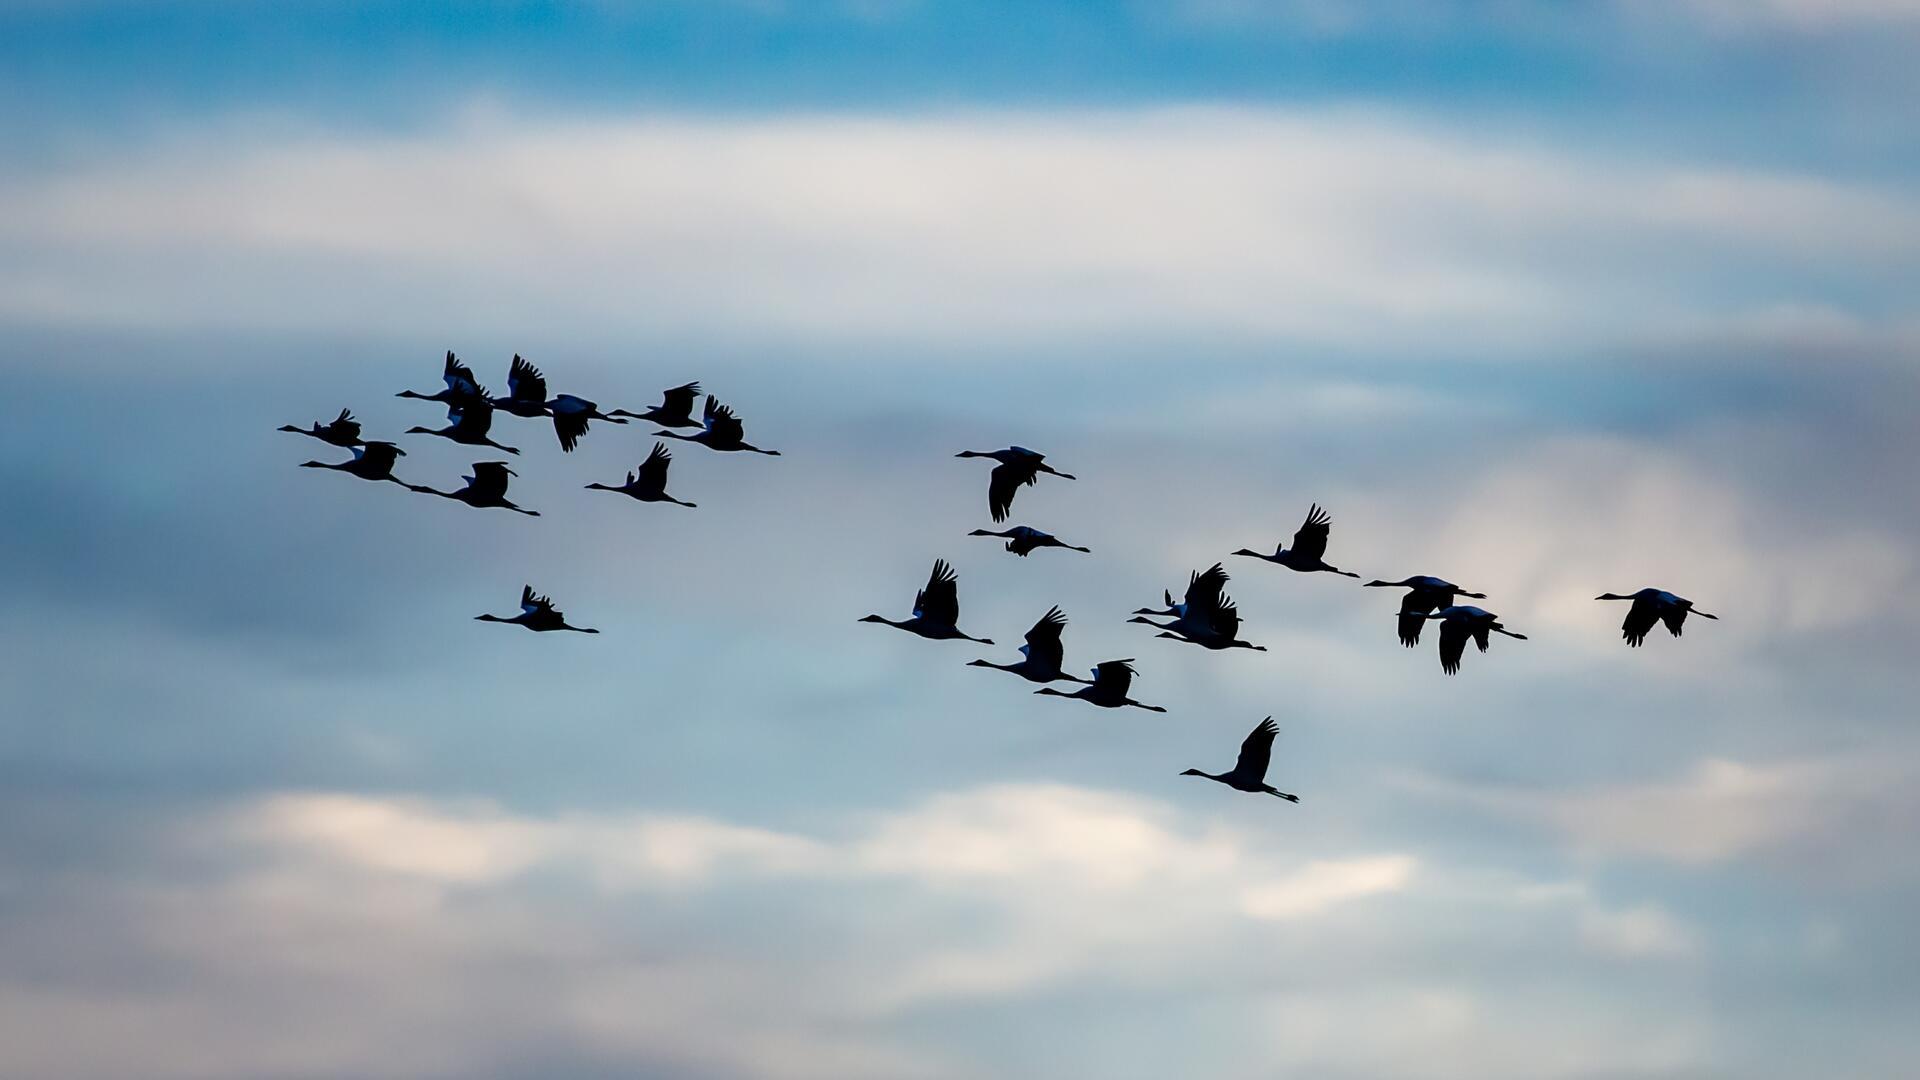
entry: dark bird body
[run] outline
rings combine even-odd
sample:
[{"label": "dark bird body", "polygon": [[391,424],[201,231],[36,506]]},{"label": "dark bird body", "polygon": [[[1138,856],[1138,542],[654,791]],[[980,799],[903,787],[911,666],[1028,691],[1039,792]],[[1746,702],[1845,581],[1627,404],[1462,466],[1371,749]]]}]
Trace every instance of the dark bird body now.
[{"label": "dark bird body", "polygon": [[716,451],[727,452],[748,452],[780,457],[780,451],[763,449],[745,442],[743,421],[734,414],[730,407],[718,402],[711,394],[705,400],[703,430],[691,436],[669,431],[656,432],[656,436],[698,443]]},{"label": "dark bird body", "polygon": [[1681,637],[1683,625],[1689,613],[1716,620],[1717,616],[1696,609],[1691,601],[1666,591],[1653,588],[1643,588],[1632,594],[1623,595],[1607,593],[1595,598],[1599,600],[1631,600],[1632,604],[1622,626],[1623,637],[1630,647],[1639,647],[1657,623],[1664,623],[1673,637]]},{"label": "dark bird body", "polygon": [[489,614],[476,615],[475,620],[518,625],[535,632],[569,631],[596,635],[599,630],[574,626],[566,623],[563,614],[555,609],[549,597],[535,595],[530,585],[523,586],[520,614],[509,619]]},{"label": "dark bird body", "polygon": [[392,469],[398,456],[404,456],[405,452],[390,442],[372,441],[350,448],[353,456],[349,461],[337,463],[325,463],[317,461],[309,461],[302,463],[301,467],[329,469],[344,472],[364,480],[373,481],[388,481],[405,486],[410,486],[393,475]]},{"label": "dark bird body", "polygon": [[1062,692],[1049,687],[1043,687],[1033,693],[1043,695],[1076,698],[1104,708],[1133,707],[1164,714],[1165,708],[1139,702],[1126,696],[1136,673],[1130,658],[1103,662],[1091,670],[1094,677],[1090,683],[1071,693]]},{"label": "dark bird body", "polygon": [[618,418],[634,418],[666,427],[702,427],[701,421],[693,417],[692,410],[701,392],[700,384],[696,381],[663,391],[662,404],[637,413],[622,409],[613,410],[609,415]]},{"label": "dark bird body", "polygon": [[[1129,622],[1145,624],[1163,631],[1159,636],[1184,641],[1215,650],[1242,648],[1265,651],[1264,647],[1237,639],[1240,621],[1235,603],[1221,591],[1229,578],[1221,564],[1216,564],[1204,572],[1193,572],[1183,601],[1176,603],[1169,593],[1163,592],[1166,608],[1159,610],[1138,608]],[[1155,623],[1147,616],[1172,617],[1171,623]]]},{"label": "dark bird body", "polygon": [[966,666],[985,667],[1013,673],[1031,682],[1040,683],[1059,681],[1086,682],[1062,672],[1063,655],[1062,633],[1068,620],[1056,605],[1048,611],[1025,635],[1025,643],[1019,650],[1024,658],[1015,664],[997,664],[981,658],[971,662]]},{"label": "dark bird body", "polygon": [[926,638],[937,640],[963,639],[983,644],[993,644],[992,640],[972,637],[957,629],[959,607],[957,592],[957,578],[952,569],[944,560],[936,560],[927,584],[917,592],[911,618],[901,621],[891,620],[877,614],[867,616],[858,621],[889,625]]},{"label": "dark bird body", "polygon": [[467,485],[460,490],[449,492],[422,485],[408,485],[411,490],[462,502],[476,508],[503,508],[529,516],[539,516],[538,512],[520,507],[505,498],[510,476],[517,475],[503,462],[477,462],[472,464],[473,474],[463,477]]},{"label": "dark bird body", "polygon": [[1277,564],[1299,572],[1329,572],[1351,577],[1360,576],[1325,563],[1324,557],[1328,544],[1331,526],[1330,516],[1315,503],[1304,522],[1294,535],[1291,548],[1277,547],[1271,555],[1243,548],[1232,554],[1239,556],[1253,557]]},{"label": "dark bird body", "polygon": [[664,444],[656,442],[650,455],[636,470],[628,472],[625,484],[617,487],[596,483],[585,485],[586,489],[616,492],[644,502],[666,502],[691,508],[697,504],[680,500],[667,494],[665,490],[668,471],[672,458]]},{"label": "dark bird body", "polygon": [[1375,579],[1366,583],[1366,587],[1404,587],[1409,590],[1402,598],[1399,611],[1398,635],[1402,644],[1410,648],[1417,645],[1428,614],[1436,610],[1453,606],[1459,596],[1485,600],[1485,594],[1466,591],[1444,579],[1428,576],[1413,576],[1394,583]]},{"label": "dark bird body", "polygon": [[1000,531],[977,529],[969,533],[970,536],[1007,538],[1006,550],[1022,557],[1029,555],[1034,550],[1045,547],[1056,547],[1088,554],[1088,548],[1065,543],[1051,534],[1023,525]]},{"label": "dark bird body", "polygon": [[1270,715],[1249,734],[1243,742],[1236,764],[1231,770],[1220,774],[1211,774],[1198,769],[1186,769],[1181,775],[1201,776],[1244,792],[1269,794],[1297,804],[1300,800],[1295,795],[1277,790],[1264,780],[1270,764],[1272,746],[1278,731]]},{"label": "dark bird body", "polygon": [[1495,632],[1524,641],[1528,636],[1506,629],[1496,615],[1474,606],[1450,606],[1425,617],[1442,620],[1438,649],[1444,673],[1451,675],[1458,673],[1467,641],[1471,638],[1483,654],[1490,647],[1490,635]]},{"label": "dark bird body", "polygon": [[278,430],[284,432],[291,432],[313,437],[334,446],[348,448],[362,445],[364,441],[360,438],[361,426],[347,409],[342,409],[336,419],[324,425],[316,421],[310,428],[303,428],[293,425],[283,425]]},{"label": "dark bird body", "polygon": [[996,523],[1004,521],[1010,512],[1011,504],[1020,487],[1035,484],[1038,474],[1045,473],[1067,479],[1076,479],[1072,474],[1062,472],[1045,463],[1045,455],[1017,446],[991,452],[963,451],[954,456],[962,458],[985,457],[999,462],[990,474],[988,499],[991,516]]}]

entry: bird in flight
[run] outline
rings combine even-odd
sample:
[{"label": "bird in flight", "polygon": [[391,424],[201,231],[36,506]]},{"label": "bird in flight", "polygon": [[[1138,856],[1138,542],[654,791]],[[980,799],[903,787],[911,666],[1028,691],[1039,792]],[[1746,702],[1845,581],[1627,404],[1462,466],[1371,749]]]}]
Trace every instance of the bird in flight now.
[{"label": "bird in flight", "polygon": [[1470,637],[1482,653],[1488,650],[1490,643],[1490,634],[1495,632],[1520,640],[1527,640],[1527,635],[1507,630],[1496,615],[1474,606],[1450,606],[1424,617],[1442,620],[1438,649],[1444,673],[1451,675],[1458,673],[1464,653],[1466,643]]},{"label": "bird in flight", "polygon": [[302,428],[291,424],[280,426],[279,431],[297,433],[318,439],[331,445],[343,448],[350,448],[363,444],[360,436],[361,426],[348,409],[342,409],[337,418],[323,425],[317,421],[309,428]]},{"label": "bird in flight", "polygon": [[1417,645],[1428,614],[1439,609],[1453,606],[1459,596],[1485,600],[1486,594],[1468,591],[1443,579],[1429,576],[1412,576],[1396,582],[1373,580],[1365,583],[1365,587],[1404,587],[1410,590],[1402,598],[1399,611],[1398,633],[1401,644],[1410,648]]},{"label": "bird in flight", "polygon": [[957,593],[957,578],[951,567],[943,560],[936,560],[926,586],[917,592],[911,617],[902,621],[891,620],[877,614],[866,616],[858,621],[889,625],[926,638],[937,640],[963,639],[982,644],[993,644],[991,639],[971,637],[958,629],[959,604]]},{"label": "bird in flight", "polygon": [[1136,672],[1130,659],[1104,661],[1092,669],[1094,677],[1090,683],[1071,693],[1065,693],[1046,686],[1036,690],[1034,694],[1076,698],[1104,708],[1133,707],[1164,714],[1165,708],[1147,704],[1131,699],[1127,695]]},{"label": "bird in flight", "polygon": [[666,427],[701,427],[703,423],[692,416],[692,409],[701,392],[700,384],[696,381],[663,391],[661,404],[639,413],[617,408],[609,416],[621,418],[634,418]]},{"label": "bird in flight", "polygon": [[1214,650],[1238,648],[1267,652],[1266,648],[1237,638],[1241,620],[1231,597],[1217,595],[1204,604],[1184,604],[1185,610],[1170,623],[1155,623],[1145,614],[1137,614],[1127,621],[1152,626],[1163,631],[1157,636],[1183,641]]},{"label": "bird in flight", "polygon": [[669,431],[656,432],[657,437],[678,439],[702,444],[715,451],[730,452],[742,451],[780,457],[780,451],[759,448],[743,441],[743,421],[734,414],[730,407],[718,402],[712,395],[708,395],[705,401],[703,430],[691,436]]},{"label": "bird in flight", "polygon": [[1163,590],[1165,608],[1160,610],[1141,608],[1132,614],[1181,618],[1192,612],[1210,610],[1219,606],[1223,587],[1230,580],[1221,563],[1217,563],[1204,572],[1195,571],[1190,574],[1190,580],[1182,601],[1176,603],[1169,592]]},{"label": "bird in flight", "polygon": [[616,492],[644,502],[666,502],[691,508],[697,504],[680,500],[666,493],[665,487],[672,456],[663,443],[656,442],[650,455],[636,470],[627,472],[626,483],[618,487],[596,483],[585,485],[586,489]]},{"label": "bird in flight", "polygon": [[409,390],[400,392],[395,396],[438,402],[448,405],[450,409],[475,401],[489,401],[488,393],[484,386],[480,385],[469,367],[458,359],[452,351],[447,351],[443,375],[445,389],[430,395]]},{"label": "bird in flight", "polygon": [[1690,613],[1705,618],[1717,620],[1717,616],[1695,609],[1692,601],[1660,589],[1644,588],[1631,594],[1621,595],[1609,592],[1599,596],[1596,600],[1631,600],[1632,604],[1622,626],[1623,637],[1630,647],[1640,647],[1657,622],[1664,622],[1672,637],[1681,637],[1684,622]]},{"label": "bird in flight", "polygon": [[567,631],[591,634],[600,633],[597,629],[579,627],[566,624],[563,614],[554,607],[549,597],[535,594],[529,584],[523,587],[520,607],[522,613],[509,619],[489,614],[476,615],[475,620],[518,625],[535,632]]},{"label": "bird in flight", "polygon": [[349,461],[337,463],[325,463],[317,461],[303,462],[300,467],[329,469],[344,472],[364,480],[373,481],[391,481],[404,487],[410,486],[393,475],[392,469],[398,456],[404,456],[405,452],[392,443],[381,441],[372,441],[350,448],[353,456]]},{"label": "bird in flight", "polygon": [[1054,606],[1034,624],[1025,636],[1025,644],[1018,648],[1024,659],[1012,664],[999,664],[983,659],[972,660],[967,666],[991,668],[1016,674],[1031,682],[1040,683],[1058,681],[1087,682],[1062,672],[1063,652],[1062,633],[1068,621],[1059,608]]},{"label": "bird in flight", "polygon": [[1270,794],[1297,804],[1300,799],[1295,795],[1277,790],[1264,781],[1270,762],[1272,748],[1278,729],[1270,715],[1249,734],[1243,742],[1235,766],[1225,773],[1213,774],[1192,768],[1183,771],[1182,776],[1201,776],[1244,792]]},{"label": "bird in flight", "polygon": [[1088,548],[1065,543],[1053,535],[1031,527],[1022,525],[1001,531],[978,529],[971,531],[968,536],[1007,538],[1006,550],[1022,557],[1029,555],[1034,550],[1044,547],[1057,547],[1089,554]]},{"label": "bird in flight", "polygon": [[485,446],[518,455],[520,450],[491,440],[489,434],[495,408],[486,398],[478,398],[462,404],[449,406],[448,417],[449,425],[441,430],[416,426],[407,430],[406,434],[424,434],[445,438],[464,445]]},{"label": "bird in flight", "polygon": [[504,508],[528,516],[540,516],[538,512],[520,507],[505,498],[509,482],[507,477],[517,475],[504,461],[473,462],[473,474],[463,477],[467,485],[456,491],[441,491],[425,485],[406,485],[413,491],[459,501],[476,508]]},{"label": "bird in flight", "polygon": [[510,364],[507,396],[491,399],[492,405],[502,411],[524,418],[552,417],[557,437],[563,452],[571,453],[589,428],[589,421],[597,419],[624,425],[627,420],[601,413],[594,402],[569,394],[548,398],[546,378],[536,367],[516,353]]},{"label": "bird in flight", "polygon": [[1034,484],[1039,473],[1045,473],[1067,479],[1076,479],[1072,474],[1062,472],[1045,463],[1045,455],[1023,447],[1014,446],[991,452],[969,451],[958,452],[955,456],[961,458],[989,457],[999,463],[990,473],[988,496],[989,508],[994,522],[1002,522],[1007,518],[1015,495],[1020,487]]},{"label": "bird in flight", "polygon": [[1275,563],[1299,572],[1323,571],[1358,578],[1357,574],[1343,570],[1326,563],[1323,557],[1327,548],[1331,526],[1330,516],[1318,504],[1314,504],[1301,527],[1294,534],[1291,549],[1278,546],[1271,555],[1243,548],[1232,554],[1239,556],[1248,556]]}]

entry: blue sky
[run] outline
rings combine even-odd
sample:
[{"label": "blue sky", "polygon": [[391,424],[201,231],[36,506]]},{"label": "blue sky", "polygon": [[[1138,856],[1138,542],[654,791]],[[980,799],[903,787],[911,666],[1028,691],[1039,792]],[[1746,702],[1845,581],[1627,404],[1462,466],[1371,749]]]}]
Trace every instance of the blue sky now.
[{"label": "blue sky", "polygon": [[[1382,0],[1076,5],[791,2],[466,5],[27,2],[0,5],[0,361],[4,370],[0,727],[0,1073],[52,1077],[1763,1077],[1910,1075],[1919,972],[1915,677],[1920,225],[1919,8],[1904,0],[1396,4]],[[633,409],[696,377],[738,409],[776,460],[679,451],[671,486],[700,509],[639,506],[580,488],[620,477],[653,443],[640,428],[598,428],[564,457],[543,425],[501,417],[528,520],[294,467],[331,449],[272,429],[353,408],[379,437],[440,417],[394,392],[433,387],[449,347],[497,387],[519,351],[563,390]],[[1501,641],[1454,678],[1393,642],[1391,596],[1238,559],[1231,589],[1263,654],[1213,654],[1156,639],[1123,617],[1234,548],[1271,546],[1317,501],[1334,514],[1332,561],[1370,577],[1433,573],[1470,585],[1531,641]],[[1069,663],[1138,657],[1137,695],[1170,713],[1105,714],[984,670],[1052,603],[1067,610]],[[954,451],[1034,444],[1078,477],[1023,492],[1015,517],[1094,549],[1016,559],[983,539],[985,469]],[[935,556],[959,567],[964,625],[999,646],[923,642],[855,619],[903,613]],[[1723,617],[1629,652],[1599,592],[1667,586]],[[1176,775],[1221,767],[1265,714],[1281,723],[1273,777],[1298,807]],[[531,581],[601,636],[530,635],[473,622]],[[449,487],[477,454],[405,436],[404,478]]]}]

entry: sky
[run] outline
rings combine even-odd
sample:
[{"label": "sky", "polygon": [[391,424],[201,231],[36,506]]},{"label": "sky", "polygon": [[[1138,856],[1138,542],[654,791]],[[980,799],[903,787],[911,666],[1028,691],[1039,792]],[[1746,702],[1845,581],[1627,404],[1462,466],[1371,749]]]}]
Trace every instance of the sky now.
[{"label": "sky", "polygon": [[[1920,490],[1920,5],[1908,0],[1179,0],[1110,4],[928,0],[607,0],[584,4],[0,0],[0,560],[0,1075],[45,1078],[1160,1078],[1904,1078],[1920,1063],[1918,675]],[[567,456],[544,423],[500,416],[527,519],[295,466],[344,454],[275,428],[353,409],[411,482],[450,487],[479,453],[417,434],[449,348],[498,391],[515,352],[544,367],[555,390],[634,410],[697,378],[779,459],[678,449],[670,486],[694,511],[581,490],[620,479],[654,444],[646,425],[598,426]],[[1435,574],[1466,585],[1518,631],[1452,676],[1393,638],[1394,594],[1226,555],[1286,540],[1315,501],[1334,516],[1330,560],[1367,578]],[[1060,604],[1069,667],[1136,657],[1135,696],[1169,712],[1102,711],[965,662],[1009,659],[1028,625]],[[1206,653],[1123,620],[1222,558],[1256,652]],[[1013,517],[1093,549],[1016,558],[984,538],[986,466],[955,452],[1032,445],[1069,473],[1021,492]],[[904,616],[935,557],[958,568],[963,627],[997,645],[925,641],[857,619]],[[1667,587],[1720,616],[1629,650],[1602,592]],[[1222,770],[1265,715],[1280,726],[1270,778],[1297,806],[1178,774]],[[600,635],[532,634],[471,619],[511,611],[525,582]]]}]

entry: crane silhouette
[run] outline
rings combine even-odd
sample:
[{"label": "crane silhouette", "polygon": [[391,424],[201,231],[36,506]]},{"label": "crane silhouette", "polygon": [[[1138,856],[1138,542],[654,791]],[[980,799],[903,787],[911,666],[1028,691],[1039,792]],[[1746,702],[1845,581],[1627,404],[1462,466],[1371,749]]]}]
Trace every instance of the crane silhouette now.
[{"label": "crane silhouette", "polygon": [[1092,669],[1093,678],[1090,683],[1071,693],[1062,692],[1049,687],[1043,687],[1033,693],[1043,695],[1076,698],[1104,708],[1133,707],[1164,714],[1166,708],[1142,703],[1127,696],[1136,673],[1132,665],[1133,659],[1103,661]]},{"label": "crane silhouette", "polygon": [[478,383],[470,367],[460,361],[452,351],[447,351],[443,372],[444,389],[431,395],[408,390],[400,392],[395,396],[443,403],[452,408],[476,401],[485,402],[490,400],[485,387]]},{"label": "crane silhouette", "polygon": [[1006,538],[1005,550],[1024,558],[1037,548],[1056,547],[1088,554],[1089,548],[1065,543],[1053,535],[1031,527],[1022,525],[1001,531],[978,529],[971,531],[968,536]]},{"label": "crane silhouette", "polygon": [[347,473],[361,479],[371,481],[389,481],[405,487],[410,486],[393,475],[392,469],[398,456],[404,456],[405,452],[392,443],[381,441],[372,441],[350,448],[353,457],[349,461],[337,463],[325,463],[311,460],[302,463],[300,467],[328,469]]},{"label": "crane silhouette", "polygon": [[1442,620],[1438,649],[1443,670],[1448,675],[1457,674],[1464,656],[1465,646],[1470,637],[1475,642],[1480,652],[1484,653],[1489,650],[1491,633],[1498,633],[1520,640],[1528,640],[1526,635],[1506,629],[1496,615],[1474,606],[1450,606],[1424,617]]},{"label": "crane silhouette", "polygon": [[948,563],[941,559],[936,561],[926,585],[917,592],[911,617],[906,620],[896,621],[872,613],[858,621],[884,624],[927,638],[937,640],[963,639],[982,644],[993,644],[991,639],[971,637],[957,628],[959,609],[956,575]]},{"label": "crane silhouette", "polygon": [[1402,597],[1399,612],[1398,632],[1401,643],[1410,648],[1417,645],[1428,614],[1436,610],[1454,605],[1458,597],[1485,599],[1485,594],[1467,591],[1443,579],[1430,576],[1411,576],[1395,583],[1376,579],[1365,583],[1365,587],[1404,587],[1410,590]]},{"label": "crane silhouette", "polygon": [[1277,564],[1299,572],[1329,572],[1351,577],[1360,576],[1325,563],[1323,556],[1327,548],[1331,527],[1331,517],[1316,503],[1311,508],[1304,522],[1294,535],[1291,548],[1277,546],[1273,554],[1266,554],[1243,548],[1232,553],[1237,556],[1253,557]]},{"label": "crane silhouette", "polygon": [[1609,592],[1598,596],[1596,600],[1631,600],[1632,604],[1622,625],[1622,636],[1630,647],[1639,647],[1657,623],[1664,622],[1672,637],[1681,637],[1684,622],[1690,613],[1716,621],[1719,617],[1696,609],[1692,601],[1663,590],[1652,588],[1643,588],[1631,594],[1622,595]]},{"label": "crane silhouette", "polygon": [[536,418],[551,416],[562,452],[571,453],[588,429],[591,420],[597,419],[624,425],[627,420],[602,413],[595,402],[565,393],[548,399],[546,378],[539,369],[516,353],[510,364],[507,396],[490,400],[496,408],[522,418]]},{"label": "crane silhouette", "polygon": [[1062,672],[1063,652],[1062,633],[1068,622],[1058,606],[1054,606],[1034,624],[1025,636],[1025,644],[1018,648],[1024,659],[1012,664],[1000,664],[982,659],[973,660],[966,666],[990,668],[1013,673],[1031,682],[1040,683],[1059,681],[1086,682]]},{"label": "crane silhouette", "polygon": [[618,418],[634,418],[666,427],[702,427],[703,423],[692,416],[692,409],[701,392],[701,385],[696,381],[663,391],[661,404],[650,408],[643,412],[615,409],[608,415]]},{"label": "crane silhouette", "polygon": [[708,395],[705,402],[703,430],[693,435],[686,435],[670,431],[657,432],[656,436],[698,443],[716,451],[727,452],[748,452],[771,456],[780,456],[780,451],[763,449],[745,442],[743,421],[734,414],[730,407],[718,402],[712,395]]},{"label": "crane silhouette", "polygon": [[519,615],[509,618],[486,614],[475,616],[475,620],[517,625],[536,632],[569,631],[596,635],[599,630],[568,625],[561,612],[555,609],[549,597],[535,594],[530,585],[524,585],[522,594]]},{"label": "crane silhouette", "polygon": [[1295,795],[1280,791],[1265,782],[1265,777],[1269,768],[1272,748],[1278,729],[1269,715],[1243,741],[1235,766],[1231,770],[1218,774],[1207,773],[1196,768],[1187,769],[1179,775],[1204,777],[1243,792],[1269,794],[1297,804],[1300,799]]},{"label": "crane silhouette", "polygon": [[449,406],[449,426],[439,429],[416,426],[408,429],[406,434],[423,434],[444,438],[463,445],[484,446],[518,455],[519,449],[495,442],[489,435],[495,408],[486,399],[480,398],[462,404]]},{"label": "crane silhouette", "polygon": [[628,471],[625,484],[616,487],[597,483],[585,484],[586,489],[616,492],[644,502],[665,502],[690,508],[695,507],[695,503],[683,501],[667,494],[665,490],[668,470],[672,460],[671,454],[664,444],[656,441],[648,458],[634,471]]},{"label": "crane silhouette", "polygon": [[1067,479],[1076,479],[1072,474],[1062,472],[1045,463],[1045,455],[1022,447],[1012,446],[1001,450],[985,452],[975,451],[961,451],[954,456],[961,458],[988,458],[999,462],[990,473],[988,495],[989,507],[993,522],[1002,522],[1007,518],[1015,495],[1020,487],[1033,485],[1041,472]]},{"label": "crane silhouette", "polygon": [[340,448],[350,448],[361,445],[363,441],[360,437],[361,427],[348,409],[342,409],[337,418],[323,425],[316,420],[309,429],[291,425],[284,425],[276,430],[306,435]]},{"label": "crane silhouette", "polygon": [[503,508],[528,516],[539,516],[538,512],[517,506],[505,497],[509,482],[508,477],[517,475],[505,462],[489,461],[472,463],[473,474],[463,477],[467,485],[456,491],[441,491],[425,485],[406,485],[413,491],[459,501],[476,508]]}]

